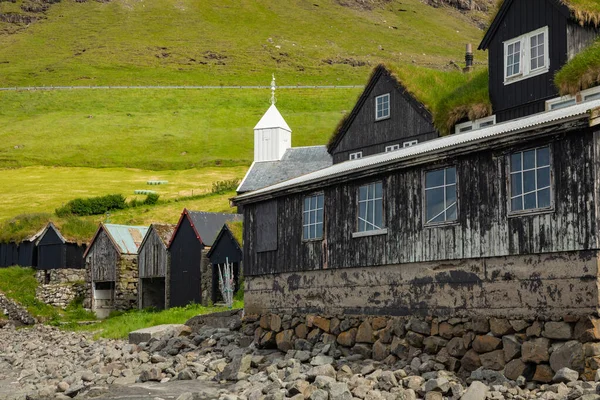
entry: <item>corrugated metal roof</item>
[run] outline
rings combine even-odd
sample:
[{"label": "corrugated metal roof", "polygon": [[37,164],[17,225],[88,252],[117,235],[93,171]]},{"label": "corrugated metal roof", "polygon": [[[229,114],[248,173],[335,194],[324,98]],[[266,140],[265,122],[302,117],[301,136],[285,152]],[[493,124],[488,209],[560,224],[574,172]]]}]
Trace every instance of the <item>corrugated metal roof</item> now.
[{"label": "corrugated metal roof", "polygon": [[325,146],[312,146],[308,147],[299,147],[287,149],[280,161],[266,161],[253,163],[243,180],[237,189],[239,193],[247,192],[259,189],[305,174],[328,167],[332,165],[332,158]]},{"label": "corrugated metal roof", "polygon": [[112,224],[103,224],[107,232],[118,246],[122,254],[138,254],[138,249],[142,241],[148,230],[148,227],[140,226],[131,226]]},{"label": "corrugated metal roof", "polygon": [[255,130],[260,129],[277,128],[281,128],[291,132],[291,129],[286,122],[274,104],[272,104],[254,128]]},{"label": "corrugated metal roof", "polygon": [[584,115],[590,110],[600,106],[600,99],[560,109],[537,114],[530,116],[497,124],[481,129],[464,133],[447,136],[391,152],[378,154],[358,159],[336,164],[330,167],[301,176],[261,189],[240,195],[234,198],[235,201],[242,200],[263,194],[272,193],[295,186],[316,182],[337,176],[342,176],[355,171],[372,169],[380,165],[392,163],[411,158],[417,158],[439,150],[451,149],[457,146],[490,138],[546,125]]}]

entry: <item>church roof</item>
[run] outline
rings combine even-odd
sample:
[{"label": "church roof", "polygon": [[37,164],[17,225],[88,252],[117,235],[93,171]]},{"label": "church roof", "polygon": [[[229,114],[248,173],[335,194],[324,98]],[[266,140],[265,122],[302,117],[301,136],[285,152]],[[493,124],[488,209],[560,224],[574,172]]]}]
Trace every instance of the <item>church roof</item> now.
[{"label": "church roof", "polygon": [[255,130],[260,129],[277,128],[281,128],[290,132],[292,131],[274,104],[272,104],[254,128]]}]

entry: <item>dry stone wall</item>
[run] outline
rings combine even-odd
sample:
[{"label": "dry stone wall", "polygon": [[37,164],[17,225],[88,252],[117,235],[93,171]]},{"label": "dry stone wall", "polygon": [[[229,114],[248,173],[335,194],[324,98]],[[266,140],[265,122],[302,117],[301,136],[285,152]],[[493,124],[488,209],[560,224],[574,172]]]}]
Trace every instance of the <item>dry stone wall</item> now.
[{"label": "dry stone wall", "polygon": [[114,308],[117,310],[126,310],[138,308],[137,302],[138,298],[138,292],[137,288],[138,282],[138,260],[137,255],[122,255],[118,267],[117,276],[117,280],[115,284],[115,293]]},{"label": "dry stone wall", "polygon": [[[549,320],[540,319],[462,318],[359,316],[334,316],[283,314],[264,314],[254,318],[247,316],[246,321],[257,321],[247,325],[246,329],[254,329],[254,342],[262,348],[276,348],[282,351],[311,349],[317,343],[336,343],[344,354],[355,354],[392,364],[401,359],[407,360],[415,370],[444,369],[455,372],[460,376],[467,377],[479,369],[501,371],[507,379],[515,380],[520,377],[542,383],[551,382],[556,372],[565,367],[577,371],[585,378],[593,380],[600,365],[600,319],[595,316],[566,316]],[[419,356],[425,353],[430,356],[423,364]]]},{"label": "dry stone wall", "polygon": [[85,270],[81,269],[56,269],[54,270],[40,270],[36,271],[36,278],[38,282],[38,286],[36,289],[36,298],[44,303],[65,309],[71,302],[77,298],[82,298],[86,296],[85,277]]}]

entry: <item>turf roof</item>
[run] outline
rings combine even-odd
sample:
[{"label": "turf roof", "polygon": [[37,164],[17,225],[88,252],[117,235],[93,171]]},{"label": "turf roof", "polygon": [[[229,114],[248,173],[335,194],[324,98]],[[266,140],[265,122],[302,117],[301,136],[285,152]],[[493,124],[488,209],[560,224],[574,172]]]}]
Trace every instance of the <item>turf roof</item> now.
[{"label": "turf roof", "polygon": [[557,87],[561,95],[574,95],[580,91],[596,86],[600,84],[600,39],[597,39],[592,45],[578,54],[557,72],[554,79],[555,86]]}]

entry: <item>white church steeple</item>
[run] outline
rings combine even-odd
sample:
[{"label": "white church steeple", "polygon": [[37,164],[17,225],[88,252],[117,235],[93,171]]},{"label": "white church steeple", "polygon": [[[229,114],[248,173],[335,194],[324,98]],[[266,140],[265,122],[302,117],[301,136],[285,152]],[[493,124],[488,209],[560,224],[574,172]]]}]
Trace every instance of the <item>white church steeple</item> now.
[{"label": "white church steeple", "polygon": [[274,74],[271,84],[271,105],[267,111],[254,128],[254,162],[280,160],[287,149],[291,147],[291,129],[279,112],[275,105],[276,101],[275,92],[276,88]]}]

